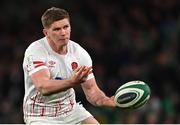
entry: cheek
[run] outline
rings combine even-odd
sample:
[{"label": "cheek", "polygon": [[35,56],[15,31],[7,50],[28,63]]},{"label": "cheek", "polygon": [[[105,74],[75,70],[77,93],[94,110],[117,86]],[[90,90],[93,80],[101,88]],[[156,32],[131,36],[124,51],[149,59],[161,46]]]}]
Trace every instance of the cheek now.
[{"label": "cheek", "polygon": [[71,27],[69,30],[69,34],[71,34]]},{"label": "cheek", "polygon": [[56,39],[58,36],[58,34],[56,33],[53,33],[49,34],[49,37],[52,39]]},{"label": "cheek", "polygon": [[70,36],[71,32],[71,30],[69,31],[67,31],[68,36]]},{"label": "cheek", "polygon": [[47,37],[51,38],[52,34],[51,32],[47,32],[46,35]]}]

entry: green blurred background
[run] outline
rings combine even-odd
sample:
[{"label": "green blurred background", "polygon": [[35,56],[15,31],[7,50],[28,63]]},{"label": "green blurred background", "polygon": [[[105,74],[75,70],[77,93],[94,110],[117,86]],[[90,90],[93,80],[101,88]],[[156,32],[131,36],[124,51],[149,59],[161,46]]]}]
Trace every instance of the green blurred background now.
[{"label": "green blurred background", "polygon": [[152,93],[149,102],[144,106],[139,109],[130,112],[124,111],[118,108],[112,109],[101,107],[94,107],[88,103],[80,87],[76,87],[77,100],[81,102],[101,123],[112,124],[122,124],[129,123],[133,124],[140,123],[144,124],[149,123],[167,124],[180,123],[180,94],[179,90],[180,76],[179,52],[180,28],[180,2],[177,0],[105,0],[101,1],[97,0],[30,0],[26,1],[22,0],[17,0],[11,1],[5,0],[1,0],[0,9],[0,25],[1,29],[0,38],[0,101],[0,124],[6,123],[9,124],[13,123],[19,124],[23,123],[22,105],[24,93],[24,83],[22,67],[23,54],[27,46],[32,42],[43,37],[42,26],[40,20],[42,13],[48,8],[53,6],[63,8],[69,11],[71,17],[72,33],[71,39],[77,42],[87,50],[93,59],[93,66],[95,75],[99,86],[107,95],[112,96],[120,85],[132,80],[141,80],[145,82],[150,86]]}]

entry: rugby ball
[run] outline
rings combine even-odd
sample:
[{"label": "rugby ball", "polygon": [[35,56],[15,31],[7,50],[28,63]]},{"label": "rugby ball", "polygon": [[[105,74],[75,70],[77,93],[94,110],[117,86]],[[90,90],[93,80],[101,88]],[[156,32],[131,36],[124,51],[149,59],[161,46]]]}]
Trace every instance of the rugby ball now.
[{"label": "rugby ball", "polygon": [[129,82],[128,82],[119,87],[116,92],[114,97],[114,101],[117,106],[124,109],[135,109],[141,107],[143,105],[149,100],[151,91],[150,90],[149,86],[144,82],[142,81],[131,81]]}]

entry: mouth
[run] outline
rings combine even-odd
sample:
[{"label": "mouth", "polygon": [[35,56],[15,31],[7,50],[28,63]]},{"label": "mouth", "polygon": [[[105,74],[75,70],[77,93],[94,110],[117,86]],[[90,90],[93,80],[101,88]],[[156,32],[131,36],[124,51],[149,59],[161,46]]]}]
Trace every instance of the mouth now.
[{"label": "mouth", "polygon": [[62,39],[57,40],[62,43],[67,43],[68,42],[68,38],[62,38],[64,39],[60,38]]},{"label": "mouth", "polygon": [[60,38],[62,39],[58,39],[63,41],[65,40],[68,40],[68,38]]}]

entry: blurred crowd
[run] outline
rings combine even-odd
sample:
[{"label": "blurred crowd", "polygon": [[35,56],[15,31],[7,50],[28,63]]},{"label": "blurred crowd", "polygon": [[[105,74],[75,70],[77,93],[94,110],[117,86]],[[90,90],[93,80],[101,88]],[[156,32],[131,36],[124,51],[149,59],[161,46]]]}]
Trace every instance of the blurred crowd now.
[{"label": "blurred crowd", "polygon": [[180,38],[180,1],[176,0],[105,0],[101,1],[93,0],[34,0],[25,1],[21,0],[9,1],[2,0],[0,6],[0,24],[1,28],[0,41],[0,101],[0,123],[23,123],[22,105],[24,93],[24,83],[22,65],[24,51],[31,42],[43,37],[42,26],[40,20],[42,13],[48,8],[54,6],[63,8],[69,11],[71,17],[72,33],[71,39],[77,42],[87,50],[91,56],[93,61],[93,67],[97,82],[100,87],[107,95],[112,96],[120,85],[129,81],[136,80],[141,80],[147,83],[151,89],[151,97],[147,104],[137,110],[131,111],[125,111],[118,108],[112,109],[101,107],[94,107],[87,102],[83,93],[80,87],[76,87],[77,100],[81,102],[101,123],[117,123],[121,124],[128,123],[134,124],[139,123],[149,123],[153,124],[158,123],[171,124],[176,123],[180,123],[180,94],[179,90],[180,76],[179,78],[180,70],[179,54],[180,52],[179,44]]}]

